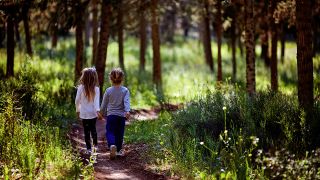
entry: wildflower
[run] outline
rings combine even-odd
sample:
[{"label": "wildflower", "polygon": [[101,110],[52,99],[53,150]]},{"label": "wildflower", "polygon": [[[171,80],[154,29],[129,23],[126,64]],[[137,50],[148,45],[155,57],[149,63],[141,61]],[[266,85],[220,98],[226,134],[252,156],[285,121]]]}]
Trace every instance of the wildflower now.
[{"label": "wildflower", "polygon": [[200,145],[204,145],[204,142],[200,142]]},{"label": "wildflower", "polygon": [[257,145],[259,141],[259,138],[254,138],[253,141],[253,145]]},{"label": "wildflower", "polygon": [[223,108],[224,112],[226,109],[226,107],[224,105]]}]

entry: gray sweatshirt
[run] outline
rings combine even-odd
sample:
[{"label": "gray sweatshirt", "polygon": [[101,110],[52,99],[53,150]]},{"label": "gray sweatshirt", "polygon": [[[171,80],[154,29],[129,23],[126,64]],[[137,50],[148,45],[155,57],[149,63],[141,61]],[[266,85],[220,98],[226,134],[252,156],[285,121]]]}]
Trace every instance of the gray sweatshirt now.
[{"label": "gray sweatshirt", "polygon": [[126,87],[122,86],[116,87],[117,86],[112,86],[108,88],[107,88],[104,94],[101,107],[101,111],[102,111],[104,116],[113,115],[115,115],[125,117],[125,112],[129,112],[130,110],[130,93],[128,89]]}]

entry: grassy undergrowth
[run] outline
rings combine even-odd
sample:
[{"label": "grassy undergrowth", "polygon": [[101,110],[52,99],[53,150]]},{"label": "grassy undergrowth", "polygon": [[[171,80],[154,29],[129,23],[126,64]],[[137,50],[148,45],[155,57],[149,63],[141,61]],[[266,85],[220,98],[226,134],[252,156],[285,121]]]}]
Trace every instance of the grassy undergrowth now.
[{"label": "grassy undergrowth", "polygon": [[[311,179],[320,178],[318,163],[320,163],[319,150],[307,152],[308,147],[320,144],[318,134],[308,135],[309,129],[316,129],[320,127],[310,127],[311,119],[305,119],[297,104],[297,98],[285,94],[262,91],[253,98],[248,98],[245,92],[229,85],[218,91],[208,91],[207,95],[199,97],[189,103],[184,109],[172,114],[162,113],[158,120],[137,122],[128,127],[126,133],[126,138],[129,142],[148,143],[151,148],[150,153],[153,157],[150,164],[155,164],[158,171],[166,171],[171,175],[178,174],[184,178],[189,179],[197,178],[204,179],[243,179],[250,178],[254,179],[285,178],[298,178]],[[312,116],[316,122],[320,117],[320,108],[318,100]]]},{"label": "grassy undergrowth", "polygon": [[68,61],[52,60],[41,60],[36,56],[32,59],[18,54],[16,66],[15,77],[8,79],[0,79],[0,179],[62,179],[87,178],[92,177],[92,167],[83,164],[82,160],[73,151],[66,135],[69,129],[70,125],[75,119],[73,101],[73,80],[69,78],[73,74],[70,69],[70,65],[66,65]]}]

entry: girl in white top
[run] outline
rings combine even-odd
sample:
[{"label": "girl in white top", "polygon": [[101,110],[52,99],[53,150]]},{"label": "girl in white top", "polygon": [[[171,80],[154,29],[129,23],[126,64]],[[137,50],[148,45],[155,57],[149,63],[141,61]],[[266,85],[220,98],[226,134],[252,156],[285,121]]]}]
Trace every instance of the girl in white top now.
[{"label": "girl in white top", "polygon": [[97,117],[102,118],[99,112],[100,108],[99,104],[100,92],[98,85],[98,76],[95,68],[85,68],[82,70],[82,74],[79,80],[79,87],[78,85],[75,101],[76,106],[77,118],[82,120],[83,125],[84,129],[85,140],[88,153],[91,153],[91,142],[90,133],[93,140],[93,144],[96,151],[97,144],[97,140],[96,123]]}]

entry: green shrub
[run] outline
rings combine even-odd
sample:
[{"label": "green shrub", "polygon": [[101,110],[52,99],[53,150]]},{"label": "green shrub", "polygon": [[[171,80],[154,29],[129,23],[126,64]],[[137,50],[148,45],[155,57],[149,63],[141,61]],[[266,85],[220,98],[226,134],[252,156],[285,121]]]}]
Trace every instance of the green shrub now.
[{"label": "green shrub", "polygon": [[[309,127],[303,113],[299,108],[297,98],[287,95],[270,91],[260,92],[252,97],[248,97],[246,93],[235,88],[229,87],[222,87],[222,89],[212,92],[208,91],[207,95],[199,98],[186,105],[185,108],[172,115],[172,123],[169,125],[172,130],[168,132],[166,147],[184,173],[190,172],[193,176],[200,173],[204,176],[219,178],[217,174],[222,174],[242,179],[246,177],[264,177],[263,169],[255,165],[251,158],[256,154],[257,148],[268,150],[284,148],[301,155],[312,140],[308,138]],[[316,120],[319,116],[320,109],[316,100],[313,116]]]},{"label": "green shrub", "polygon": [[[16,77],[4,80],[0,80],[0,178],[9,179],[15,179],[19,178],[26,179],[38,179],[75,178],[80,178],[80,175],[88,177],[92,175],[92,165],[84,166],[78,156],[71,151],[70,142],[67,141],[65,136],[70,123],[74,116],[73,80],[63,80],[66,74],[62,71],[60,73],[54,70],[50,72],[37,69],[38,65],[41,66],[48,62],[37,62],[41,64],[37,64],[32,60],[26,60],[17,72]],[[51,82],[58,80],[59,84]]]}]

